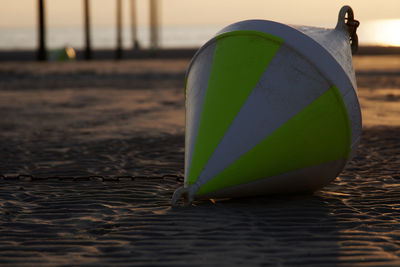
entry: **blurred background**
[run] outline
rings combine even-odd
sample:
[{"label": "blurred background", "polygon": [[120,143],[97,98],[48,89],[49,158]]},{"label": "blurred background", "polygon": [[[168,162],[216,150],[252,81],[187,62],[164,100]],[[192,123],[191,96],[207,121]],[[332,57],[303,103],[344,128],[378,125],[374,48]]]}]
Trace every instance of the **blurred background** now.
[{"label": "blurred background", "polygon": [[[354,8],[355,18],[361,22],[358,33],[361,46],[400,46],[400,0],[371,1],[359,0],[332,0],[328,1],[312,0],[295,1],[291,0],[270,1],[260,0],[250,0],[246,1],[238,0],[205,0],[201,1],[189,0],[156,0],[157,10],[157,23],[159,27],[158,47],[163,48],[197,48],[214,35],[218,30],[227,25],[234,22],[247,19],[267,19],[289,24],[300,24],[325,27],[334,27],[340,7],[347,4]],[[35,50],[38,45],[38,0],[2,0],[0,11],[0,50]],[[74,49],[83,49],[85,45],[84,32],[84,0],[52,0],[45,1],[46,43],[48,49],[55,49],[71,45]],[[91,45],[92,49],[111,49],[117,45],[117,30],[116,25],[117,17],[117,0],[89,0],[90,7]],[[133,47],[132,28],[132,17],[137,28],[137,39],[141,48],[148,48],[150,44],[150,19],[149,0],[121,0],[121,44],[124,49],[129,49]],[[134,3],[136,11],[132,14],[132,3]]]}]

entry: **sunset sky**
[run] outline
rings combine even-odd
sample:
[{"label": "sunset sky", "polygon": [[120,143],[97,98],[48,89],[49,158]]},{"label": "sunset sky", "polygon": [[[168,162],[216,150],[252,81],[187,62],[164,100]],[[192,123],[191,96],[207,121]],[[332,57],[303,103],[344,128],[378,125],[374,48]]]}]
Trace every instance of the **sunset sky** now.
[{"label": "sunset sky", "polygon": [[[180,0],[160,0],[162,9],[161,17],[163,25],[197,25],[202,24],[225,25],[240,20],[254,18],[268,19],[286,23],[328,26],[335,26],[338,11],[342,5],[347,4],[353,7],[357,20],[364,21],[379,19],[400,19],[400,0],[387,0],[383,1],[375,0],[331,0],[327,1],[315,0],[305,0],[301,1],[289,0],[270,1],[262,0]],[[37,0],[3,0],[0,12],[0,27],[34,27],[36,23],[36,8]],[[49,27],[68,26],[77,26],[82,25],[82,0],[46,0],[47,20]],[[115,0],[91,0],[92,21],[93,25],[115,25]],[[148,23],[148,0],[137,0],[139,24],[144,25]],[[123,0],[124,12],[124,23],[129,24],[129,0]]]}]

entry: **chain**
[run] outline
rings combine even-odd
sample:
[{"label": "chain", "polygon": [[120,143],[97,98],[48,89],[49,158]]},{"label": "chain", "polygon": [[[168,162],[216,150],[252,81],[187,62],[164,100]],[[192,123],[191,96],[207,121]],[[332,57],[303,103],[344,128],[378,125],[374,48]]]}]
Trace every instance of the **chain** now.
[{"label": "chain", "polygon": [[158,176],[132,176],[128,175],[120,176],[104,176],[100,175],[84,176],[77,176],[73,177],[63,176],[59,176],[37,177],[32,175],[26,174],[12,175],[8,176],[0,174],[0,180],[15,181],[15,180],[24,181],[38,181],[51,180],[74,181],[96,181],[105,182],[110,181],[114,182],[125,181],[134,181],[140,179],[157,179],[162,180],[173,179],[181,183],[185,180],[182,176],[170,174]]}]

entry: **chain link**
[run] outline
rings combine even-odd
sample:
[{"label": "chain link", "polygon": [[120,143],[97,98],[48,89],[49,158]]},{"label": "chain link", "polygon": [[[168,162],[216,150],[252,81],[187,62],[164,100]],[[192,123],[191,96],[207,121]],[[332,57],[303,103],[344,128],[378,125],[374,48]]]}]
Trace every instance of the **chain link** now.
[{"label": "chain link", "polygon": [[118,176],[104,176],[100,175],[84,176],[76,176],[72,177],[66,176],[57,176],[39,177],[27,174],[9,175],[0,175],[0,180],[4,180],[13,181],[17,180],[24,181],[38,181],[51,180],[74,181],[99,181],[104,182],[111,181],[116,182],[121,181],[125,181],[129,180],[134,181],[138,179],[157,179],[161,180],[174,179],[178,182],[182,183],[185,179],[179,175],[170,174],[158,176],[132,176],[128,175]]}]

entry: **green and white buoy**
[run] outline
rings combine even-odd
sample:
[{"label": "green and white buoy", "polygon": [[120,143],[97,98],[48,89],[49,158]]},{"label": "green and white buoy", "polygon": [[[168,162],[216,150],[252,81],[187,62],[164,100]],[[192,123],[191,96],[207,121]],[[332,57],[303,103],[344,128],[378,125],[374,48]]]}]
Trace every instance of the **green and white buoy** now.
[{"label": "green and white buoy", "polygon": [[357,97],[355,75],[352,63],[352,52],[357,46],[356,29],[359,23],[353,19],[352,9],[346,6],[341,9],[336,28],[330,29],[300,26],[290,26],[266,20],[251,20],[235,23],[223,29],[196,53],[187,71],[186,80],[186,129],[185,152],[185,174],[184,187],[178,188],[173,197],[173,206],[182,197],[186,197],[186,203],[190,203],[195,199],[238,197],[256,195],[309,192],[319,189],[334,179],[356,152],[362,128],[360,108]]}]

